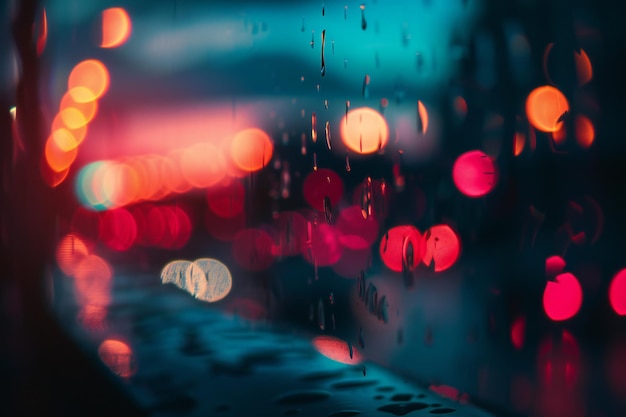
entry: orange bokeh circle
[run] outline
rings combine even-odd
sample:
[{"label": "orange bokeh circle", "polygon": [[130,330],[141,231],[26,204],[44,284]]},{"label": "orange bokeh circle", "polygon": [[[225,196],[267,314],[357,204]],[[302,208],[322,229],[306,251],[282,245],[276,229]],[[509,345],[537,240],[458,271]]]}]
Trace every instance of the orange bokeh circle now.
[{"label": "orange bokeh circle", "polygon": [[[381,114],[373,109],[366,107],[350,110],[342,119],[340,126],[340,131],[341,137],[344,143],[351,151],[362,154],[368,154],[373,153],[385,147],[388,141],[389,132],[387,124],[385,120]],[[425,125],[424,131],[427,129]]]},{"label": "orange bokeh circle", "polygon": [[529,122],[537,129],[544,132],[555,132],[559,130],[562,124],[562,117],[569,109],[569,103],[561,91],[554,87],[550,86],[542,86],[533,90],[528,96],[526,102],[526,112]]}]

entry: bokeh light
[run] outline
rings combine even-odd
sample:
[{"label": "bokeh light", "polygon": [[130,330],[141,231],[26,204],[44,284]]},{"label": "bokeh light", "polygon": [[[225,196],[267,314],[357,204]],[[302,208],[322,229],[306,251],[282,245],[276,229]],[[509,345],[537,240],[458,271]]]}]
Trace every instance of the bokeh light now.
[{"label": "bokeh light", "polygon": [[193,225],[190,217],[186,210],[177,206],[165,206],[161,208],[165,213],[165,236],[163,244],[161,246],[167,249],[177,250],[183,248],[188,242],[191,236],[193,229]]},{"label": "bokeh light", "polygon": [[591,61],[586,52],[581,48],[579,52],[574,50],[574,59],[576,71],[578,82],[580,86],[584,85],[591,81],[593,77],[593,73]]},{"label": "bokeh light", "polygon": [[368,216],[367,220],[362,214],[362,210],[360,206],[354,205],[346,208],[341,211],[336,225],[339,237],[339,242],[345,247],[355,250],[367,249],[374,243],[378,236],[379,230],[379,222],[374,216]]},{"label": "bokeh light", "polygon": [[100,61],[91,59],[83,61],[76,65],[70,74],[68,80],[68,90],[73,98],[76,102],[83,103],[95,100],[105,94],[109,87],[109,73],[105,65]]},{"label": "bokeh light", "polygon": [[585,149],[589,148],[593,144],[595,137],[595,131],[594,126],[590,119],[583,115],[578,115],[575,119],[575,137],[577,142],[579,146]]},{"label": "bokeh light", "polygon": [[88,121],[83,113],[77,109],[73,107],[67,107],[58,112],[64,124],[71,129],[78,129],[86,125]]},{"label": "bokeh light", "polygon": [[[87,132],[87,125],[86,125],[73,129],[66,125],[62,118],[60,114],[57,114],[53,120],[51,127],[51,136],[54,137],[54,133],[59,130],[64,130],[70,133],[74,140],[71,147],[75,147],[81,144],[86,136]],[[60,142],[59,145],[63,145]]]},{"label": "bokeh light", "polygon": [[273,145],[269,136],[261,129],[254,128],[241,131],[234,136],[231,143],[231,157],[235,164],[241,169],[247,172],[255,172],[265,167],[271,159],[273,152]]},{"label": "bokeh light", "polygon": [[82,306],[93,305],[104,307],[109,306],[111,299],[111,283],[113,274],[113,270],[110,264],[102,258],[94,254],[91,254],[84,257],[76,266],[74,274],[74,291],[78,304]]},{"label": "bokeh light", "polygon": [[106,9],[102,13],[102,40],[100,46],[103,48],[113,48],[121,46],[127,41],[130,36],[132,28],[131,20],[125,9],[118,7]]},{"label": "bokeh light", "polygon": [[428,113],[426,108],[422,102],[423,101],[418,101],[418,129],[419,133],[424,134],[427,132],[429,119],[428,118]]},{"label": "bokeh light", "polygon": [[355,365],[359,364],[363,361],[363,357],[356,348],[356,347],[348,345],[348,343],[338,338],[330,336],[318,336],[313,339],[312,344],[318,352],[324,356],[336,362],[344,364]]},{"label": "bokeh light", "polygon": [[185,289],[195,297],[200,300],[208,302],[215,302],[224,298],[230,293],[232,286],[232,279],[231,274],[227,266],[215,259],[207,258],[202,258],[196,260],[190,264],[186,271],[186,281],[190,287]]},{"label": "bokeh light", "polygon": [[542,86],[531,91],[526,100],[526,112],[529,122],[537,129],[544,132],[555,132],[561,128],[563,117],[569,110],[569,103],[561,91],[554,87],[550,86]]},{"label": "bokeh light", "polygon": [[184,153],[184,149],[176,149],[167,154],[161,165],[161,172],[163,180],[163,185],[169,192],[181,194],[189,191],[193,186],[187,182],[182,174],[181,163],[182,156]]},{"label": "bokeh light", "polygon": [[434,263],[434,271],[439,272],[446,270],[455,264],[460,255],[461,247],[460,239],[455,232],[450,226],[444,224],[434,226],[427,230],[424,236],[425,242],[425,248],[423,260],[424,264],[428,266]]},{"label": "bokeh light", "polygon": [[[574,67],[577,80],[579,86],[583,86],[591,81],[593,77],[593,70],[591,61],[584,49],[580,48],[572,51]],[[552,54],[553,49],[561,47],[552,42],[547,45],[547,46],[544,52],[543,59],[543,69],[546,79],[552,84],[560,84],[561,80],[552,76],[550,73],[549,69],[557,66],[557,59],[558,53]]]},{"label": "bokeh light", "polygon": [[243,212],[245,191],[244,187],[239,180],[232,180],[228,185],[214,187],[207,190],[207,200],[209,208],[211,211],[220,217],[227,218],[233,217]]},{"label": "bokeh light", "polygon": [[75,189],[77,197],[83,205],[94,208],[96,210],[103,210],[111,204],[104,197],[101,185],[102,177],[106,169],[111,163],[110,161],[97,161],[83,167],[76,177]]},{"label": "bokeh light", "polygon": [[461,96],[456,96],[453,101],[453,107],[455,111],[457,118],[462,119],[464,119],[467,114],[468,108],[466,100]]},{"label": "bokeh light", "polygon": [[[73,127],[68,124],[66,126],[75,129],[82,127],[85,124],[93,120],[98,111],[98,102],[94,100],[86,102],[79,102],[74,99],[75,96],[87,95],[86,87],[76,87],[76,91],[67,91],[61,100],[59,108],[59,114],[63,115],[63,111],[67,109],[73,109],[80,114],[80,116],[76,115],[77,121],[73,123],[78,126]],[[66,114],[66,118],[70,115]]]},{"label": "bokeh light", "polygon": [[132,349],[125,343],[121,341],[113,339],[107,339],[101,343],[98,349],[98,355],[104,364],[110,369],[112,373],[122,378],[128,378],[134,374],[134,361]]},{"label": "bokeh light", "polygon": [[342,119],[340,123],[340,132],[343,143],[353,152],[363,154],[368,154],[376,152],[386,146],[389,134],[388,127],[386,122],[382,115],[375,110],[367,107],[364,107],[351,110]]},{"label": "bokeh light", "polygon": [[526,138],[524,134],[520,132],[516,132],[514,136],[514,145],[513,143],[514,156],[520,156],[523,151],[525,146],[526,140]]},{"label": "bokeh light", "polygon": [[62,183],[67,177],[71,168],[69,167],[61,171],[56,171],[51,168],[46,159],[45,155],[42,155],[40,159],[39,168],[40,173],[44,181],[48,186],[52,188],[56,187]]},{"label": "bokeh light", "polygon": [[[45,156],[49,167],[56,172],[60,172],[69,168],[75,160],[77,156],[77,150],[75,144],[71,135],[66,134],[66,131],[56,131],[54,137],[50,136],[46,142],[45,149]],[[57,141],[61,142],[64,148],[70,148],[67,151],[63,150],[57,143]]]},{"label": "bokeh light", "polygon": [[454,182],[460,192],[469,197],[475,198],[484,196],[493,190],[495,186],[497,178],[495,165],[492,159],[484,153],[478,150],[474,150],[463,154],[458,157],[454,164],[452,174]]},{"label": "bokeh light", "polygon": [[616,313],[621,316],[626,316],[626,269],[623,269],[616,274],[613,278],[610,285],[609,290],[609,298],[611,306]]},{"label": "bokeh light", "polygon": [[566,265],[566,263],[561,256],[555,255],[547,258],[545,264],[545,271],[546,279],[550,280],[554,280],[557,276],[563,272]]},{"label": "bokeh light", "polygon": [[317,266],[330,266],[338,262],[342,255],[342,248],[339,242],[336,227],[324,223],[313,224],[309,231],[310,245],[304,250],[304,258],[310,263]]},{"label": "bokeh light", "polygon": [[510,335],[511,337],[511,341],[513,345],[517,350],[521,350],[523,348],[525,339],[526,331],[526,319],[522,316],[518,316],[513,322],[511,326],[511,331]]},{"label": "bokeh light", "polygon": [[132,208],[133,216],[137,225],[137,240],[139,244],[147,246],[160,246],[165,239],[166,231],[166,219],[163,210],[159,207],[152,204],[143,204]]},{"label": "bokeh light", "polygon": [[63,128],[55,130],[51,133],[50,137],[56,147],[62,152],[69,153],[74,150],[78,145],[78,144],[70,130]]},{"label": "bokeh light", "polygon": [[79,236],[75,234],[68,234],[59,241],[56,251],[56,256],[57,264],[63,273],[69,276],[73,276],[77,266],[89,253],[87,246]]},{"label": "bokeh light", "polygon": [[140,194],[143,190],[142,187],[141,178],[133,165],[115,161],[106,165],[103,171],[102,180],[100,184],[93,184],[100,187],[103,196],[109,203],[109,207],[120,207],[131,203],[137,200]]},{"label": "bokeh light", "polygon": [[304,197],[307,203],[312,207],[321,212],[324,212],[324,198],[328,197],[332,206],[335,206],[342,198],[344,191],[343,181],[337,173],[329,169],[321,168],[308,174],[304,181],[303,190]]},{"label": "bokeh light", "polygon": [[41,55],[45,49],[47,43],[48,35],[48,25],[47,12],[45,8],[42,9],[41,18],[38,27],[38,34],[36,43],[36,47],[37,55],[41,57]]},{"label": "bokeh light", "polygon": [[425,247],[423,237],[418,229],[410,225],[402,225],[391,228],[385,233],[380,242],[379,250],[383,263],[391,270],[397,272],[402,272],[404,262],[408,255],[404,253],[404,249],[410,243],[413,249],[409,257],[407,266],[411,270],[415,269],[421,260],[425,252]]},{"label": "bokeh light", "polygon": [[556,276],[555,281],[548,281],[545,288],[543,296],[543,302],[544,310],[549,318],[555,321],[561,321],[569,319],[576,315],[581,307],[583,294],[582,289],[576,277],[570,273],[564,273]]},{"label": "bokeh light", "polygon": [[180,249],[186,245],[190,238],[193,229],[193,225],[190,217],[186,210],[176,205],[163,205],[143,204],[133,207],[131,210],[137,226],[137,243],[141,245],[152,247],[158,247],[171,250]]},{"label": "bokeh light", "polygon": [[119,208],[114,210],[110,210],[103,212],[100,220],[99,239],[109,247],[118,251],[125,251],[131,248],[135,242],[137,235],[137,226],[133,216],[126,208]]},{"label": "bokeh light", "polygon": [[218,183],[224,178],[225,172],[225,164],[224,157],[221,152],[216,146],[209,143],[199,143],[186,149],[181,157],[181,171],[183,176],[193,187],[200,188],[210,187]]},{"label": "bokeh light", "polygon": [[165,265],[162,270],[160,276],[162,284],[172,283],[180,288],[187,288],[185,282],[187,275],[187,270],[191,264],[191,262],[187,260],[174,260]]}]

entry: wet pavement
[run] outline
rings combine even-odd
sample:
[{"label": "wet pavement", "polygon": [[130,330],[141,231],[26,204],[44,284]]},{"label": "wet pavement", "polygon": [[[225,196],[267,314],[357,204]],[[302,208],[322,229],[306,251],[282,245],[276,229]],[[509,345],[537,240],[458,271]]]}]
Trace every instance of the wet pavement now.
[{"label": "wet pavement", "polygon": [[[259,416],[403,416],[446,415],[464,417],[488,417],[493,415],[475,407],[442,397],[428,389],[420,387],[374,364],[345,365],[326,358],[314,349],[308,334],[274,323],[249,321],[208,306],[170,285],[161,285],[159,276],[116,274],[106,317],[95,315],[88,318],[73,300],[73,280],[62,275],[55,278],[55,313],[83,349],[93,352],[99,350],[100,357],[118,377],[119,385],[144,409],[154,416],[186,415],[191,416],[221,415],[226,416],[254,415]],[[121,342],[130,348],[130,353],[107,354],[102,344],[104,340]]]}]

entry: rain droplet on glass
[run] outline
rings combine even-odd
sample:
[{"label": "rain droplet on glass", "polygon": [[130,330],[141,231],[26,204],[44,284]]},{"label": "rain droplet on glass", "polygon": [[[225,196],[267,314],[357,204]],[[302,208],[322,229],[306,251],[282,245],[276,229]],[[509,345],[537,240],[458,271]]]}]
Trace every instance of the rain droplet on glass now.
[{"label": "rain droplet on glass", "polygon": [[370,77],[369,75],[365,75],[362,88],[362,94],[364,98],[368,98],[369,96],[369,91]]},{"label": "rain droplet on glass", "polygon": [[364,13],[365,7],[364,3],[360,5],[361,13],[361,26],[362,30],[366,30],[367,26],[367,24]]},{"label": "rain droplet on glass", "polygon": [[318,307],[317,311],[318,323],[320,330],[325,330],[325,317],[324,304],[322,299],[318,299]]},{"label": "rain droplet on glass", "polygon": [[332,219],[333,215],[331,201],[329,197],[325,195],[323,202],[325,218],[325,219],[328,225],[332,224]]},{"label": "rain droplet on glass", "polygon": [[321,40],[322,44],[321,49],[321,77],[325,76],[326,72],[325,55],[324,57],[325,45],[325,36],[326,32],[325,28],[322,32],[322,36]]},{"label": "rain droplet on glass", "polygon": [[317,136],[316,121],[316,114],[314,111],[311,116],[311,137],[314,144],[317,140]]},{"label": "rain droplet on glass", "polygon": [[331,134],[329,121],[327,121],[325,125],[325,129],[326,141],[328,149],[330,150],[332,149],[331,144]]}]

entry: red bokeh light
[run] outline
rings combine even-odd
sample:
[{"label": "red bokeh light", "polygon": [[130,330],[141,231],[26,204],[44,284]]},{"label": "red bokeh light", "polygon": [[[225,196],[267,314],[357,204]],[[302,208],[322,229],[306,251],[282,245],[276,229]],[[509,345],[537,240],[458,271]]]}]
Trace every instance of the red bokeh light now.
[{"label": "red bokeh light", "polygon": [[52,188],[56,187],[62,183],[67,177],[71,168],[69,167],[59,172],[52,169],[48,163],[44,154],[40,159],[39,169],[41,177],[48,186]]},{"label": "red bokeh light", "polygon": [[[340,243],[346,247],[356,250],[369,248],[378,237],[379,227],[379,223],[374,217],[370,216],[366,219],[361,212],[361,207],[354,205],[342,210],[336,225],[338,231]],[[355,239],[352,237],[358,237],[362,239]]]},{"label": "red bokeh light", "polygon": [[403,260],[405,256],[403,249],[406,242],[410,242],[413,247],[413,262],[408,266],[412,270],[416,268],[425,253],[425,247],[423,238],[418,229],[409,225],[401,225],[389,229],[381,239],[379,250],[383,262],[391,271],[400,272],[403,270]]},{"label": "red bokeh light", "polygon": [[454,164],[452,173],[454,182],[460,192],[469,197],[481,197],[492,191],[496,183],[496,169],[494,163],[490,157],[481,151],[475,150],[463,154],[457,158]]},{"label": "red bokeh light", "polygon": [[313,339],[312,343],[316,350],[323,355],[332,360],[344,364],[357,365],[363,361],[363,357],[353,345],[352,350],[352,355],[350,355],[350,347],[346,341],[330,336],[318,336]]},{"label": "red bokeh light", "polygon": [[122,378],[129,378],[134,372],[134,362],[132,349],[125,343],[118,340],[107,339],[98,347],[98,354],[103,363],[116,375]]},{"label": "red bokeh light", "polygon": [[74,282],[74,288],[75,294],[78,304],[82,306],[91,305],[105,307],[109,305],[111,297],[110,292],[113,271],[110,265],[102,258],[96,255],[86,255],[76,267],[74,277],[76,278]]},{"label": "red bokeh light", "polygon": [[550,280],[554,280],[557,275],[561,274],[564,270],[566,264],[562,257],[556,255],[547,258],[545,265],[545,271],[546,279]]},{"label": "red bokeh light", "polygon": [[557,383],[570,386],[577,382],[579,375],[580,349],[577,341],[572,334],[564,329],[556,341],[553,337],[545,337],[539,347],[537,358],[541,376],[540,382],[546,385]]},{"label": "red bokeh light", "polygon": [[521,316],[516,318],[512,324],[511,329],[511,339],[513,346],[520,351],[523,347],[525,339],[526,327],[526,321],[525,317]]},{"label": "red bokeh light", "polygon": [[79,263],[89,254],[89,250],[81,238],[75,234],[68,234],[57,244],[56,257],[57,263],[62,272],[69,276],[73,276]]},{"label": "red bokeh light", "polygon": [[186,245],[191,236],[192,228],[192,224],[189,216],[186,211],[179,207],[173,206],[165,206],[161,208],[166,216],[164,239],[161,246],[168,249],[179,249]]},{"label": "red bokeh light", "polygon": [[626,316],[626,269],[623,269],[616,274],[613,279],[610,285],[609,292],[609,298],[611,306],[616,313],[621,316]]},{"label": "red bokeh light", "polygon": [[578,115],[575,120],[575,135],[577,143],[583,148],[587,149],[593,144],[595,137],[595,129],[593,124],[589,118],[582,115]]},{"label": "red bokeh light", "polygon": [[210,211],[211,210],[220,217],[227,218],[231,218],[237,215],[243,211],[244,206],[245,190],[240,181],[234,180],[227,185],[219,186],[208,189],[207,194],[207,200]]},{"label": "red bokeh light", "polygon": [[[366,210],[367,217],[369,217],[369,211],[371,211],[371,215],[375,217],[378,221],[386,218],[392,193],[389,192],[388,187],[384,180],[371,179],[367,179],[354,188],[352,195],[352,204],[359,206],[362,210]],[[367,206],[363,201],[367,199],[366,194],[368,191],[368,183],[371,183],[371,197],[370,206]]]},{"label": "red bokeh light", "polygon": [[125,251],[131,248],[135,242],[137,235],[137,225],[133,216],[126,208],[119,208],[118,209],[106,211],[101,215],[99,231],[99,239],[112,249],[119,251]]},{"label": "red bokeh light", "polygon": [[321,168],[308,174],[303,185],[303,191],[306,202],[312,207],[319,211],[324,211],[324,198],[328,197],[333,207],[339,202],[343,195],[344,189],[343,181],[339,175],[330,169]]},{"label": "red bokeh light", "polygon": [[310,229],[310,238],[311,242],[310,247],[305,248],[304,256],[307,261],[318,266],[329,266],[338,262],[342,255],[342,249],[339,243],[336,228],[323,223],[323,224],[312,225]]},{"label": "red bokeh light", "polygon": [[535,411],[536,415],[542,417],[562,416],[583,417],[585,409],[581,394],[582,368],[583,363],[577,341],[570,333],[564,330],[558,338],[548,337],[542,341],[537,354],[537,366],[540,388],[537,392],[538,396]]},{"label": "red bokeh light", "polygon": [[461,248],[459,239],[457,235],[451,227],[447,225],[437,225],[430,228],[425,234],[425,250],[423,260],[425,265],[429,266],[433,261],[435,272],[443,271],[451,267],[456,262],[459,257]]},{"label": "red bokeh light", "polygon": [[549,318],[555,321],[559,321],[566,320],[576,315],[581,306],[583,294],[582,289],[576,277],[570,273],[564,273],[556,276],[555,282],[548,281],[543,296],[543,301],[544,309]]},{"label": "red bokeh light", "polygon": [[167,249],[180,249],[187,243],[190,238],[193,229],[191,220],[186,211],[177,206],[164,205],[160,206],[149,204],[133,207],[132,213],[137,225],[137,243],[146,246],[155,246]]},{"label": "red bokeh light", "polygon": [[147,204],[142,206],[136,207],[133,211],[137,222],[140,239],[140,243],[146,246],[159,246],[164,239],[166,228],[166,219],[162,210],[157,206],[151,204]]}]

